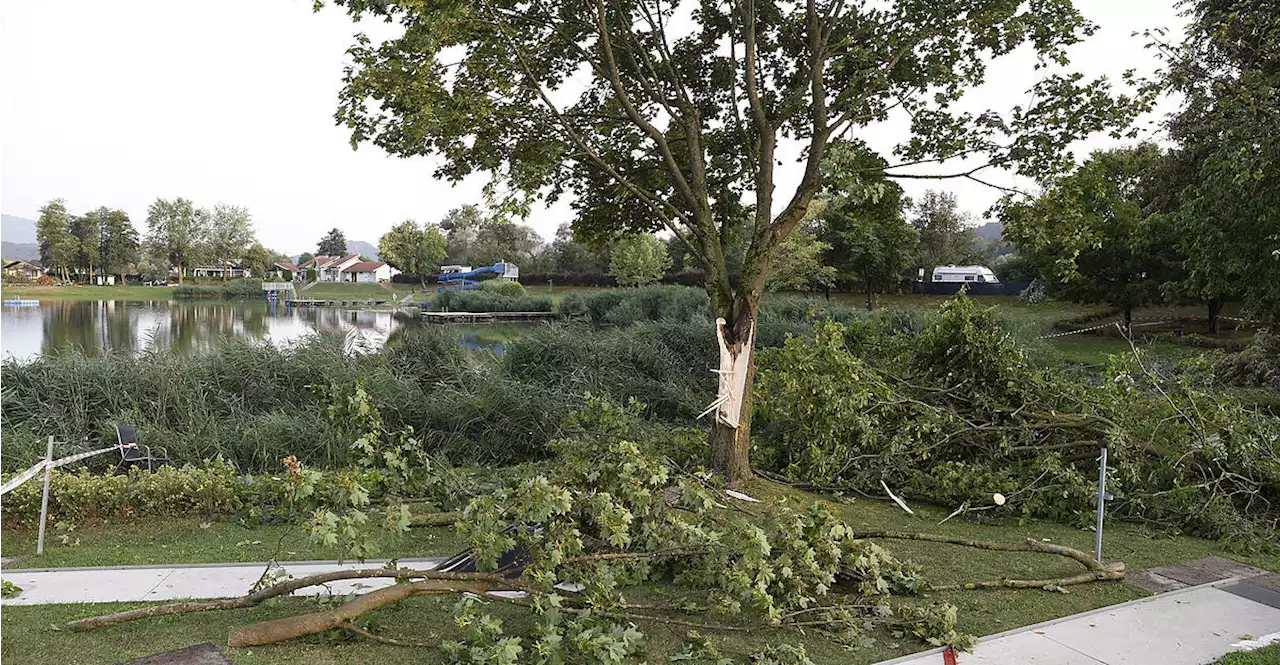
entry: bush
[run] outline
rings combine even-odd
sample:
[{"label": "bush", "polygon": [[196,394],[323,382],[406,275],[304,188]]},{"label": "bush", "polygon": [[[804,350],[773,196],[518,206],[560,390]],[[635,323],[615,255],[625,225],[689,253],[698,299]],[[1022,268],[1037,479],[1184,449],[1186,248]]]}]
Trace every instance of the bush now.
[{"label": "bush", "polygon": [[[82,520],[106,520],[139,517],[211,516],[230,513],[241,506],[241,486],[234,467],[220,459],[204,461],[198,465],[164,466],[152,472],[134,468],[126,474],[94,475],[84,468],[74,474],[55,470],[51,475],[49,508],[51,522],[61,519]],[[38,522],[43,484],[34,480],[23,484],[5,496],[0,512],[7,523]]]},{"label": "bush", "polygon": [[434,311],[485,312],[554,312],[551,300],[543,296],[528,296],[514,297],[485,290],[447,290],[434,296],[428,305]]},{"label": "bush", "polygon": [[485,291],[497,294],[503,296],[519,298],[527,295],[525,287],[518,282],[504,279],[490,279],[480,283],[480,288]]},{"label": "bush", "polygon": [[710,301],[705,291],[688,287],[663,285],[654,285],[642,287],[615,289],[589,295],[579,299],[566,298],[561,308],[561,312],[572,313],[567,308],[571,307],[588,315],[592,322],[599,325],[629,326],[644,322],[662,321],[691,323],[708,325],[711,319]]}]

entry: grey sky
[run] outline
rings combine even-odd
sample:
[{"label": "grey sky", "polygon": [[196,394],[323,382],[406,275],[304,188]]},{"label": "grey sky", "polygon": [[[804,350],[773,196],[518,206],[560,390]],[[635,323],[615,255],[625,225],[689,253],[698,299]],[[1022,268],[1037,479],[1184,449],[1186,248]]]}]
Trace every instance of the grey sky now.
[{"label": "grey sky", "polygon": [[[332,122],[345,54],[355,32],[386,33],[383,24],[356,26],[337,8],[312,14],[310,0],[222,0],[218,2],[157,1],[7,0],[0,4],[0,211],[32,219],[46,200],[63,196],[74,213],[103,205],[125,209],[143,230],[147,205],[157,197],[184,196],[205,207],[221,201],[249,207],[262,242],[285,252],[312,251],[323,233],[336,225],[350,238],[375,242],[390,226],[406,218],[437,222],[450,207],[481,200],[479,178],[455,187],[432,179],[433,159],[396,159],[369,145],[352,152],[346,131]],[[1072,50],[1073,68],[1091,76],[1105,74],[1116,80],[1127,67],[1148,73],[1156,64],[1132,31],[1182,25],[1171,0],[1076,0],[1083,13],[1102,27],[1098,35]],[[1034,78],[1030,55],[992,69],[990,84],[972,95],[973,104],[1000,110],[1022,101]],[[930,187],[956,191],[964,208],[980,214],[998,194],[974,182],[907,182],[908,193],[917,194]],[[545,239],[570,213],[564,206],[536,212],[530,221]],[[892,122],[868,139],[883,150],[904,136],[904,123]],[[995,175],[993,181],[1011,185],[1009,175]],[[1108,141],[1081,146],[1080,155]],[[778,188],[789,195],[785,172]]]}]

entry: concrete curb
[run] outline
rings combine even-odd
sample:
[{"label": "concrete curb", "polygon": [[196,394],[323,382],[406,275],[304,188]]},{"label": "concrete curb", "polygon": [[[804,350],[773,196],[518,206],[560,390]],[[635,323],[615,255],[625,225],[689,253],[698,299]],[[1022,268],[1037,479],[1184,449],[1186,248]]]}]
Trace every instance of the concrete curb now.
[{"label": "concrete curb", "polygon": [[[6,573],[35,573],[128,570],[159,570],[215,568],[262,567],[269,566],[272,562],[256,562],[196,563],[182,564],[100,566],[37,568],[3,568]],[[317,565],[351,565],[381,567],[393,561],[389,559],[364,560],[363,561],[353,560],[344,561],[332,560],[306,560],[273,562],[278,566]],[[426,563],[437,564],[447,560],[447,557],[424,557],[395,559],[402,567],[406,564]]]},{"label": "concrete curb", "polygon": [[[1203,589],[1221,587],[1246,580],[1250,578],[1232,577],[1167,592],[1155,594],[1125,602],[1101,607],[1091,610],[1061,617],[980,637],[975,640],[975,645],[1022,633],[1034,631],[1066,622],[1128,607],[1136,606],[1181,595]],[[941,655],[947,647],[938,647],[930,650],[917,652],[878,662],[872,665],[896,665],[932,655]]]}]

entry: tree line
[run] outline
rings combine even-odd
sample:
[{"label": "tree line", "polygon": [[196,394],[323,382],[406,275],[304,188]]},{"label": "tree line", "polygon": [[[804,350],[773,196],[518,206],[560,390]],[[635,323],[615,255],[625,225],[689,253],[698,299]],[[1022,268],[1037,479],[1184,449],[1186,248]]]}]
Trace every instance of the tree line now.
[{"label": "tree line", "polygon": [[140,237],[126,211],[102,207],[81,215],[69,214],[64,199],[54,199],[39,209],[36,231],[42,265],[65,281],[81,277],[91,282],[98,276],[116,274],[123,285],[127,274],[137,274],[147,281],[166,281],[173,268],[181,284],[188,268],[203,262],[222,266],[225,281],[232,263],[243,266],[255,275],[264,275],[273,269],[276,262],[287,259],[277,252],[269,250],[257,240],[249,211],[244,207],[220,203],[209,209],[197,207],[189,200],[178,197],[170,200],[159,198],[148,207],[146,237]]}]

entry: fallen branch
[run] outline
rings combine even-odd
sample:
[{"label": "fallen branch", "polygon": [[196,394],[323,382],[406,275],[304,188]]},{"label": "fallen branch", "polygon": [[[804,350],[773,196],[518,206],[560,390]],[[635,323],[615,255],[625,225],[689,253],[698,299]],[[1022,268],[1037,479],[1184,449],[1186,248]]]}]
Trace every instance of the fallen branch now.
[{"label": "fallen branch", "polygon": [[505,579],[498,575],[483,573],[452,573],[424,570],[379,568],[374,569],[334,571],[281,582],[241,597],[206,601],[188,601],[159,605],[86,618],[69,622],[64,626],[71,631],[90,630],[105,626],[161,616],[253,607],[272,598],[288,595],[298,590],[339,580],[377,578],[412,579],[426,579],[462,582],[476,581],[493,583],[510,590],[522,590],[522,585],[515,581]]},{"label": "fallen branch", "polygon": [[509,586],[482,579],[456,580],[426,579],[420,581],[393,585],[366,593],[345,604],[333,609],[237,627],[230,630],[227,643],[229,647],[243,647],[267,645],[324,632],[335,628],[349,627],[350,622],[363,614],[395,602],[417,595],[468,592],[482,594],[498,590],[513,590]]},{"label": "fallen branch", "polygon": [[980,582],[940,585],[930,585],[933,590],[938,591],[1001,588],[1019,589],[1074,585],[1094,581],[1122,580],[1125,575],[1125,565],[1121,562],[1107,564],[1097,561],[1085,552],[1069,547],[1028,538],[1021,543],[1000,543],[921,533],[880,531],[854,534],[856,538],[910,540],[949,544],[993,551],[1046,553],[1054,554],[1075,560],[1086,568],[1085,572],[1076,575],[1049,579],[1004,579]]}]

